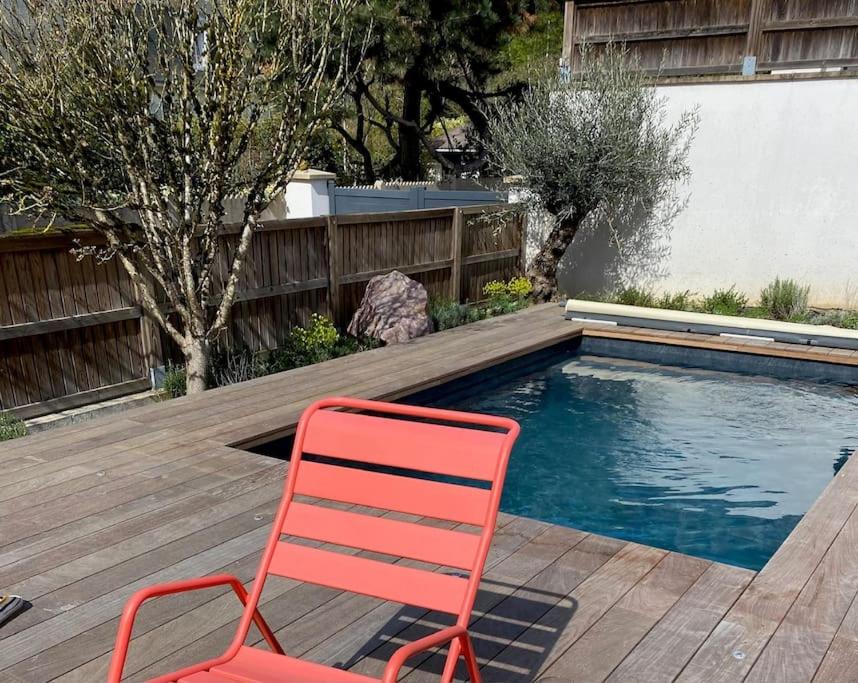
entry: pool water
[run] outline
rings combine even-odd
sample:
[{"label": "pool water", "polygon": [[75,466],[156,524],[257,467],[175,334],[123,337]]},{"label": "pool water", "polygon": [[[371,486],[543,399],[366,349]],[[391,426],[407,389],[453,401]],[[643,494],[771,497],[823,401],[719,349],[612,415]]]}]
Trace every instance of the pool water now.
[{"label": "pool water", "polygon": [[858,444],[858,393],[849,387],[655,364],[597,356],[560,353],[519,370],[482,374],[486,381],[462,380],[410,402],[509,416],[521,422],[522,432],[511,459],[502,502],[503,511],[753,569],[762,568]]}]

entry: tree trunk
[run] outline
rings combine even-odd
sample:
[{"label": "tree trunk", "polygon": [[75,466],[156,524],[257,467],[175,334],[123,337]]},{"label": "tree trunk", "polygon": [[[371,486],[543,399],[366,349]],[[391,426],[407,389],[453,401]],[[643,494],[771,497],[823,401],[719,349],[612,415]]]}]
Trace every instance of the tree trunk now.
[{"label": "tree trunk", "polygon": [[186,359],[186,384],[187,394],[194,394],[204,392],[207,387],[207,379],[210,357],[210,345],[208,340],[204,337],[189,339],[183,351]]},{"label": "tree trunk", "polygon": [[403,82],[403,98],[402,119],[409,123],[400,123],[398,127],[399,147],[399,169],[403,180],[420,180],[421,166],[420,162],[421,144],[419,130],[421,118],[422,90],[418,80],[418,76],[412,67],[405,75]]},{"label": "tree trunk", "polygon": [[558,264],[565,254],[577,233],[583,218],[576,215],[571,218],[557,223],[549,233],[544,243],[528,268],[526,275],[530,280],[533,286],[532,296],[538,301],[549,301],[556,297],[558,288],[557,279]]}]

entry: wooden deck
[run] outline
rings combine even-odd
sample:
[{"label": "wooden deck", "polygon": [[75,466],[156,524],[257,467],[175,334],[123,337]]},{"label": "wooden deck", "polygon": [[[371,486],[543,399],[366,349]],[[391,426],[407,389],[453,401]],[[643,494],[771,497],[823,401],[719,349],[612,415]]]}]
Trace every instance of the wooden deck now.
[{"label": "wooden deck", "polygon": [[[376,398],[395,398],[583,333],[581,326],[563,320],[560,307],[544,306],[387,348],[129,412],[97,422],[47,432],[0,446],[0,589],[25,595],[35,606],[0,629],[0,682],[103,681],[119,613],[127,597],[137,588],[155,582],[224,571],[251,580],[279,496],[286,467],[283,462],[234,448],[290,432],[302,408],[315,397],[337,393]],[[846,465],[767,566],[759,573],[503,514],[477,604],[473,632],[487,682],[555,681],[858,681],[858,461]],[[261,606],[288,652],[378,675],[393,648],[445,622],[445,617],[297,582],[271,580]],[[127,670],[134,681],[217,652],[229,640],[239,611],[233,596],[214,590],[153,601],[141,613]],[[437,680],[439,656],[415,660],[406,681]],[[600,327],[593,335],[631,335],[671,343],[669,334]],[[839,362],[858,362],[841,353]]]}]

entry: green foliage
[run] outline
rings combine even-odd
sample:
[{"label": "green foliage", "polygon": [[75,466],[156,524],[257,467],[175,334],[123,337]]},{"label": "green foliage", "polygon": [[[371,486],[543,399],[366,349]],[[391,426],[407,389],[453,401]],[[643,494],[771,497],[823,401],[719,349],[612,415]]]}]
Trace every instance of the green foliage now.
[{"label": "green foliage", "polygon": [[220,387],[257,378],[269,374],[268,365],[261,353],[255,353],[245,348],[235,350],[225,350],[219,349],[213,353],[210,360],[208,384],[209,387]]},{"label": "green foliage", "polygon": [[464,114],[470,122],[467,126],[481,138],[485,127],[484,106],[495,79],[509,69],[509,55],[505,50],[521,20],[522,2],[505,0],[447,0],[443,2],[403,2],[399,0],[368,0],[361,12],[359,33],[372,22],[373,29],[367,46],[354,56],[361,58],[362,66],[352,84],[350,95],[333,118],[333,127],[353,151],[351,162],[361,166],[364,182],[372,182],[378,177],[419,180],[428,157],[424,144],[437,122]]},{"label": "green foliage", "polygon": [[308,326],[294,328],[290,334],[286,345],[298,361],[297,365],[306,365],[324,361],[334,357],[334,351],[340,338],[339,333],[330,318],[313,313]]},{"label": "green foliage", "polygon": [[802,286],[792,279],[783,279],[777,278],[761,291],[760,300],[761,306],[766,309],[771,317],[778,320],[784,320],[803,321],[807,313],[810,286]]},{"label": "green foliage", "polygon": [[483,294],[487,298],[486,313],[490,316],[513,312],[527,306],[529,297],[532,291],[532,286],[529,280],[523,277],[515,277],[507,281],[492,280],[483,286]]},{"label": "green foliage", "polygon": [[645,307],[656,307],[656,297],[652,292],[646,289],[634,287],[623,287],[615,292],[611,298],[612,303],[625,305]]},{"label": "green foliage", "polygon": [[830,310],[832,311],[822,311],[809,314],[808,321],[813,324],[824,325],[828,325],[848,329],[858,329],[858,311]]},{"label": "green foliage", "polygon": [[533,263],[531,274],[539,300],[549,300],[556,292],[558,263],[588,218],[596,230],[608,233],[620,247],[620,256],[643,265],[658,255],[658,245],[678,212],[685,206],[680,187],[691,171],[687,158],[699,118],[694,110],[667,116],[667,102],[629,51],[610,44],[597,50],[585,50],[580,63],[581,69],[570,75],[560,74],[555,63],[536,73],[520,98],[493,103],[488,122],[487,154],[496,173],[515,177],[527,208],[547,213],[552,219],[545,230],[532,236],[536,240],[547,240]]},{"label": "green foliage", "polygon": [[505,81],[517,77],[526,80],[528,70],[535,64],[541,64],[548,58],[555,57],[561,53],[563,33],[563,13],[552,8],[545,11],[541,11],[536,14],[526,16],[521,30],[514,35],[506,47],[506,55],[511,67]]},{"label": "green foliage", "polygon": [[711,295],[704,298],[702,302],[702,311],[714,314],[736,316],[741,314],[748,302],[747,296],[737,290],[734,285],[727,289],[718,289]]},{"label": "green foliage", "polygon": [[[378,347],[381,343],[370,338],[361,339],[339,333],[330,319],[313,313],[308,327],[297,327],[292,330],[281,347],[270,352],[254,352],[246,348],[234,350],[219,349],[213,352],[209,364],[208,387],[219,387],[250,380],[270,374],[308,365]],[[171,364],[167,367],[163,387],[164,393],[172,399],[186,394],[186,372],[184,366]]]},{"label": "green foliage", "polygon": [[28,430],[24,422],[10,414],[4,412],[0,412],[0,442],[22,437],[28,435]]},{"label": "green foliage", "polygon": [[672,293],[665,292],[659,297],[655,304],[657,308],[673,310],[693,311],[696,307],[693,293],[689,290]]},{"label": "green foliage", "polygon": [[436,299],[430,302],[429,309],[429,314],[433,322],[434,330],[441,331],[456,327],[482,319],[483,315],[479,308],[466,304],[462,304],[449,299]]},{"label": "green foliage", "polygon": [[162,388],[169,398],[177,398],[186,395],[187,382],[186,371],[184,366],[171,363],[167,365]]},{"label": "green foliage", "polygon": [[378,347],[381,343],[376,340],[367,338],[358,339],[349,335],[340,334],[330,319],[325,316],[312,314],[310,324],[306,327],[298,327],[293,329],[282,346],[271,353],[268,359],[267,372],[279,372],[316,363]]}]

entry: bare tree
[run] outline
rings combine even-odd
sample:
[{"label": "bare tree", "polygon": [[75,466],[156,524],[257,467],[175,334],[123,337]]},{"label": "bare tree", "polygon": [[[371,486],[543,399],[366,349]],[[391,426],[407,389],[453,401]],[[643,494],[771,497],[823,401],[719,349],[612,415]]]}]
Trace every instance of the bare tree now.
[{"label": "bare tree", "polygon": [[[351,72],[347,56],[354,53],[350,17],[357,0],[3,0],[0,16],[0,197],[17,211],[53,220],[56,216],[95,230],[107,240],[98,257],[117,258],[135,283],[144,311],[158,322],[182,350],[187,363],[189,393],[205,390],[210,350],[229,322],[237,287],[260,215],[299,167],[309,139],[340,96]],[[237,195],[244,199],[237,249],[230,254],[225,274],[217,272],[226,198]],[[237,172],[255,135],[264,129],[269,135],[267,153],[250,174]]]},{"label": "bare tree", "polygon": [[669,223],[684,204],[676,190],[691,172],[686,161],[697,123],[697,111],[685,112],[673,122],[667,122],[664,99],[657,94],[651,78],[641,71],[624,50],[609,44],[601,53],[583,52],[581,71],[571,75],[551,71],[536,77],[518,101],[500,104],[490,112],[488,150],[491,161],[504,172],[514,176],[528,209],[551,216],[526,275],[533,281],[535,297],[546,301],[556,295],[558,264],[583,226],[612,230],[617,240],[621,223],[627,235],[629,221],[633,221],[637,230],[652,232],[654,222]]}]

